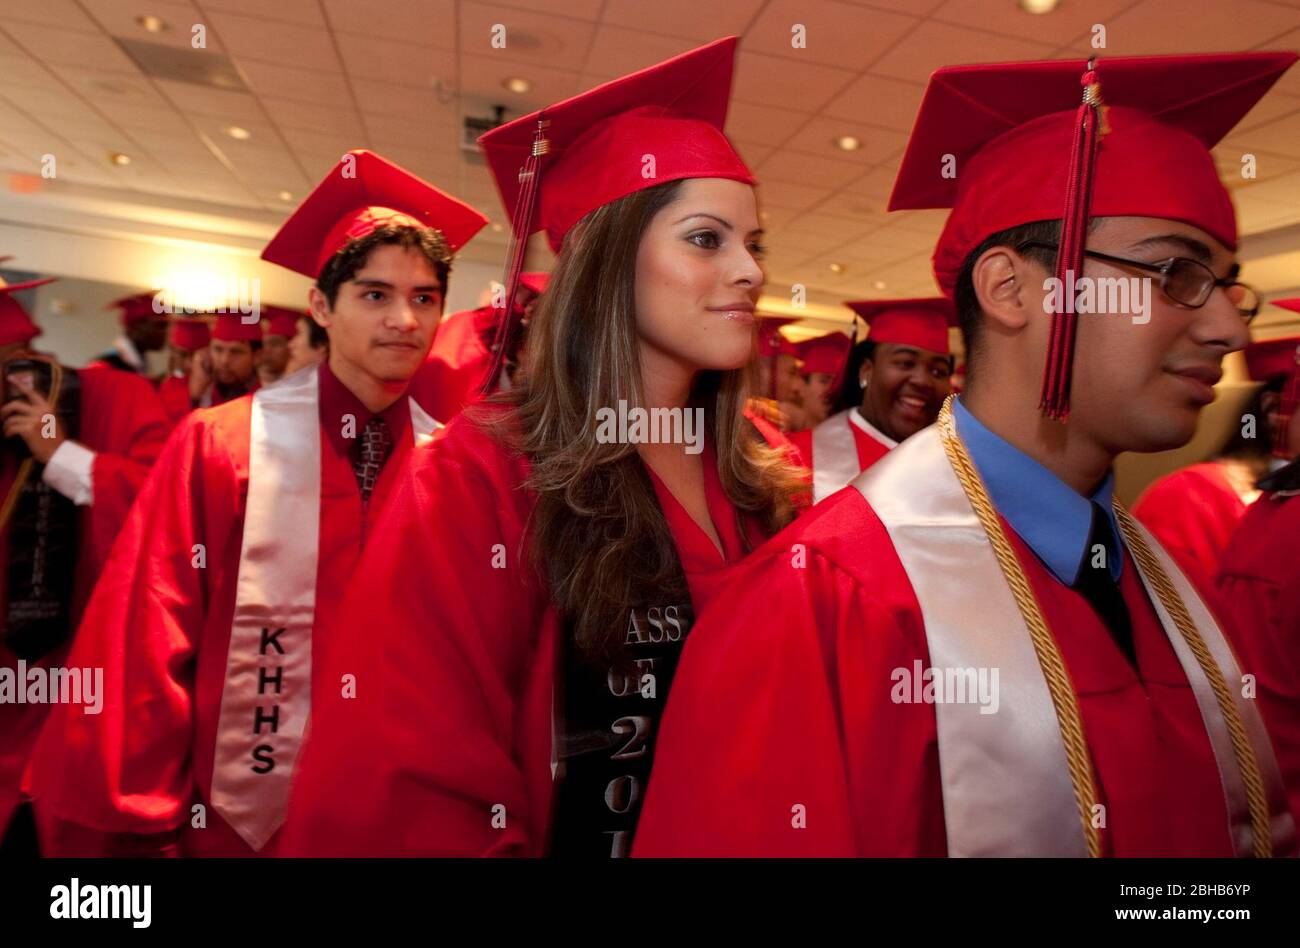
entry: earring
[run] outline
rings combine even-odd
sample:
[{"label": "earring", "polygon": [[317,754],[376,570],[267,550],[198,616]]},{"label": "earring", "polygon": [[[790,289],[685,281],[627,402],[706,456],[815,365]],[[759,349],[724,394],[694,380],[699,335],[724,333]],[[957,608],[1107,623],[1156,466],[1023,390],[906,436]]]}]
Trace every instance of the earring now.
[{"label": "earring", "polygon": [[860,378],[859,383],[860,389],[865,391],[868,387],[869,383],[869,380],[864,378]]}]

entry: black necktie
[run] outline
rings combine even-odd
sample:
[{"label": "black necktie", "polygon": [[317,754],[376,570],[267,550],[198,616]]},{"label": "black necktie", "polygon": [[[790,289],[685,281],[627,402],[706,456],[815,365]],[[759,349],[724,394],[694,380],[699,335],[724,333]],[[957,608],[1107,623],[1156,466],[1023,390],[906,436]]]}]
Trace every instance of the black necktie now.
[{"label": "black necktie", "polygon": [[[1086,551],[1075,589],[1085,596],[1135,670],[1137,663],[1130,615],[1126,604],[1109,568],[1111,555],[1122,555],[1121,548],[1116,540],[1109,518],[1095,501],[1092,506],[1092,520]],[[1093,566],[1097,559],[1093,552],[1099,543],[1106,551],[1100,566]]]},{"label": "black necktie", "polygon": [[360,489],[363,504],[367,502],[373,490],[383,466],[392,450],[392,439],[389,427],[382,417],[375,415],[370,418],[363,428],[353,459],[353,468]]}]

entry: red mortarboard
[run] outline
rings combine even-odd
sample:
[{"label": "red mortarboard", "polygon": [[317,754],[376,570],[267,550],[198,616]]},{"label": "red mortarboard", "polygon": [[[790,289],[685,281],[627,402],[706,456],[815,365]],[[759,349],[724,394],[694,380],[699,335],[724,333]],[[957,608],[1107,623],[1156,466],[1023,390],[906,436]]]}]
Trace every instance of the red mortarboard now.
[{"label": "red mortarboard", "polygon": [[211,339],[229,342],[242,341],[262,341],[263,335],[260,321],[245,322],[244,314],[238,313],[219,314],[214,317],[211,333]]},{"label": "red mortarboard", "polygon": [[832,376],[832,389],[837,388],[852,345],[849,335],[836,331],[798,342],[795,346],[798,356],[803,363],[803,374],[821,373]]},{"label": "red mortarboard", "polygon": [[544,293],[549,284],[550,276],[549,272],[525,272],[520,275],[520,283],[533,292],[540,295]]},{"label": "red mortarboard", "polygon": [[[754,178],[722,132],[728,108],[737,38],[728,37],[610,82],[489,131],[479,139],[507,213],[517,221],[521,194],[520,172],[531,153],[539,120],[550,122],[543,133],[548,144],[541,165],[536,217],[521,224],[523,239],[536,230],[545,230],[552,249],[558,252],[565,234],[589,212],[639,190],[684,178],[718,177],[754,184]],[[654,175],[646,176],[646,156],[654,156]]]},{"label": "red mortarboard", "polygon": [[782,326],[797,322],[797,318],[789,317],[761,317],[758,324],[756,337],[758,356],[766,358],[773,357],[784,354],[795,356],[799,354],[795,345],[783,335],[779,331]]},{"label": "red mortarboard", "polygon": [[[1078,273],[1088,217],[1129,215],[1170,219],[1194,224],[1234,250],[1237,241],[1234,211],[1209,151],[1253,107],[1298,56],[1289,52],[1249,53],[1103,59],[1091,70],[1080,60],[944,67],[932,74],[890,201],[889,209],[953,208],[934,252],[934,270],[942,291],[951,298],[959,270],[969,254],[992,233],[1040,220],[1064,220],[1058,269]],[[1056,313],[1044,382],[1043,407],[1047,415],[1065,416],[1075,316]]]},{"label": "red mortarboard", "polygon": [[944,355],[951,354],[948,327],[957,325],[957,315],[953,305],[946,297],[867,301],[852,301],[845,304],[867,323],[870,328],[868,339],[876,343],[890,343],[914,346]]},{"label": "red mortarboard", "polygon": [[819,336],[807,339],[795,344],[797,355],[803,363],[803,369],[806,374],[815,373],[837,375],[842,368],[852,345],[847,334],[836,331]]},{"label": "red mortarboard", "polygon": [[327,261],[352,238],[362,237],[389,223],[437,228],[453,252],[469,241],[487,222],[487,218],[472,207],[448,195],[409,172],[365,149],[347,152],[356,162],[334,167],[288,219],[262,253],[262,258],[316,280]]},{"label": "red mortarboard", "polygon": [[1290,336],[1254,342],[1248,345],[1244,351],[1249,376],[1252,381],[1263,382],[1290,371],[1295,362],[1295,354],[1300,342],[1300,336]]},{"label": "red mortarboard", "polygon": [[189,352],[194,352],[209,345],[211,334],[207,321],[199,319],[176,319],[171,323],[170,334],[170,346]]},{"label": "red mortarboard", "polygon": [[262,312],[265,323],[264,329],[265,335],[277,335],[289,338],[296,334],[298,319],[305,315],[302,311],[271,305],[263,305]]},{"label": "red mortarboard", "polygon": [[154,300],[161,291],[149,291],[121,297],[107,304],[119,310],[119,318],[123,326],[129,327],[145,320],[160,316],[154,310]]},{"label": "red mortarboard", "polygon": [[13,293],[54,282],[55,278],[41,278],[13,284],[4,284],[0,280],[0,346],[16,342],[27,342],[42,332],[19,302],[12,297]]}]

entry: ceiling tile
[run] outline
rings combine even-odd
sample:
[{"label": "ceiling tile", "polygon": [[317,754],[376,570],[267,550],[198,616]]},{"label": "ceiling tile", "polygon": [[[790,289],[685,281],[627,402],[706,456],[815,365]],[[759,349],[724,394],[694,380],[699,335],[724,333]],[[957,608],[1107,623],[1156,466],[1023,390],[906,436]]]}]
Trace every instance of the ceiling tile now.
[{"label": "ceiling tile", "polygon": [[[1229,6],[1215,0],[1143,0],[1127,10],[1103,21],[1107,28],[1107,47],[1103,55],[1118,56],[1243,50],[1265,43],[1290,30],[1300,27],[1300,10],[1261,0],[1236,0]],[[1086,38],[1074,46],[1081,54],[1089,51]]]},{"label": "ceiling tile", "polygon": [[[755,169],[755,175],[760,182],[786,182],[798,184],[814,181],[823,186],[833,189],[837,189],[860,177],[866,169],[866,165],[858,162],[836,160],[830,157],[822,157],[791,151],[788,146],[776,152]],[[825,150],[831,151],[829,144]]]},{"label": "ceiling tile", "polygon": [[[151,0],[79,0],[108,34],[134,40],[185,48],[192,48],[193,26],[202,22],[202,16],[192,4]],[[137,22],[137,18],[145,15],[158,16],[166,25],[162,31],[152,34]],[[223,51],[219,42],[209,33],[205,40],[207,50],[217,52]]]},{"label": "ceiling tile", "polygon": [[20,51],[15,55],[0,55],[0,76],[4,77],[5,88],[38,87],[46,87],[58,80],[37,60]]},{"label": "ceiling tile", "polygon": [[211,13],[211,32],[215,31],[230,54],[240,60],[257,60],[336,72],[339,66],[331,35],[323,28],[311,28],[279,21],[229,13]]},{"label": "ceiling tile", "polygon": [[299,128],[352,136],[360,138],[364,133],[359,114],[347,103],[337,103],[333,105],[322,105],[264,96],[259,100],[272,121],[282,128]]},{"label": "ceiling tile", "polygon": [[1035,43],[991,33],[927,21],[896,45],[871,67],[872,72],[912,82],[925,83],[933,71],[943,65],[1031,60],[1051,58],[1056,47],[1049,43]]},{"label": "ceiling tile", "polygon": [[[890,129],[862,126],[833,119],[818,117],[810,121],[785,143],[785,147],[797,151],[843,161],[852,161],[862,172],[872,165],[891,160],[902,154],[908,139],[906,134]],[[857,152],[845,152],[834,146],[833,142],[839,137],[848,134],[856,135],[863,145]]]},{"label": "ceiling tile", "polygon": [[652,65],[695,48],[693,41],[610,26],[603,26],[595,33],[595,38],[586,61],[585,72],[600,77],[602,81],[617,77]]},{"label": "ceiling tile", "polygon": [[100,28],[74,0],[41,0],[41,2],[29,2],[29,0],[5,0],[0,5],[0,12],[6,23],[19,22],[43,24],[63,29],[94,33],[100,33]]},{"label": "ceiling tile", "polygon": [[455,0],[420,0],[419,4],[406,0],[323,0],[329,26],[338,33],[349,33],[372,37],[388,38],[439,49],[450,50],[455,48]]},{"label": "ceiling tile", "polygon": [[138,74],[137,67],[112,40],[102,34],[85,33],[58,27],[16,22],[5,24],[4,30],[13,41],[44,63],[56,66],[83,66],[91,62],[99,70]]},{"label": "ceiling tile", "polygon": [[353,77],[376,80],[403,86],[429,88],[438,78],[447,83],[454,81],[456,66],[454,56],[450,53],[425,46],[350,34],[338,34],[339,49],[348,74]]},{"label": "ceiling tile", "polygon": [[600,19],[602,0],[506,0],[500,5],[536,12],[591,21]]},{"label": "ceiling tile", "polygon": [[926,87],[920,83],[903,81],[868,73],[857,77],[849,87],[829,102],[823,111],[828,116],[886,128],[910,133]]},{"label": "ceiling tile", "polygon": [[776,146],[782,145],[799,129],[808,122],[808,116],[798,112],[733,101],[729,109],[726,125],[726,133],[732,137],[761,144]]},{"label": "ceiling tile", "polygon": [[603,19],[607,24],[685,38],[701,45],[724,36],[744,34],[762,7],[764,0],[728,0],[724,3],[703,4],[696,0],[656,0],[652,4],[640,0],[606,0]]},{"label": "ceiling tile", "polygon": [[1094,24],[1103,23],[1109,29],[1118,12],[1133,4],[1135,0],[1090,0],[1083,4],[1064,3],[1048,14],[1037,15],[1025,12],[1015,0],[986,0],[976,3],[965,0],[947,0],[930,15],[934,20],[998,33],[1059,47],[1067,45],[1081,36],[1087,35]]},{"label": "ceiling tile", "polygon": [[258,108],[256,97],[248,93],[213,88],[190,83],[168,80],[157,80],[156,85],[176,108],[187,115],[196,116],[216,116],[227,120],[227,124],[238,124],[248,127],[249,123],[263,118]]},{"label": "ceiling tile", "polygon": [[340,71],[327,72],[295,68],[291,66],[252,60],[244,60],[238,65],[248,84],[256,93],[321,104],[331,104],[347,98],[348,92],[347,80]]},{"label": "ceiling tile", "polygon": [[[477,103],[483,103],[483,114],[491,114],[488,105],[504,105],[509,116],[518,116],[573,96],[581,89],[581,77],[577,72],[506,62],[490,56],[463,55],[460,60],[460,87],[463,94]],[[504,81],[512,78],[524,78],[533,84],[527,93],[515,93],[505,88]]]},{"label": "ceiling tile", "polygon": [[[743,49],[859,70],[867,67],[920,22],[917,18],[828,0],[772,0],[746,34]],[[792,31],[796,24],[805,28],[801,38],[807,44],[803,49],[792,46],[796,36]]]},{"label": "ceiling tile", "polygon": [[742,50],[738,55],[732,98],[737,100],[811,113],[819,110],[853,80],[854,74],[847,70],[806,62],[746,52]]},{"label": "ceiling tile", "polygon": [[269,3],[265,0],[201,0],[202,6],[205,10],[226,11],[309,25],[315,28],[323,28],[318,0],[277,0],[273,3]]},{"label": "ceiling tile", "polygon": [[[589,49],[595,28],[593,23],[581,20],[563,18],[491,4],[462,0],[460,8],[460,50],[463,54],[495,56],[503,60],[553,67],[581,62]],[[504,26],[504,48],[495,48],[492,44],[495,36],[500,35],[497,26]]]}]

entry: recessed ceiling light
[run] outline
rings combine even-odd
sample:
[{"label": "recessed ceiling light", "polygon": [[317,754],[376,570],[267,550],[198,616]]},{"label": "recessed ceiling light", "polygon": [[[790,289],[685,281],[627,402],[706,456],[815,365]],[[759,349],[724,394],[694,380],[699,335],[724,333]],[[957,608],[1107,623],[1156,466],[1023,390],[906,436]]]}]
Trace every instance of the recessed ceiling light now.
[{"label": "recessed ceiling light", "polygon": [[530,92],[533,88],[533,84],[530,80],[520,77],[509,77],[502,81],[502,86],[512,93],[523,94]]},{"label": "recessed ceiling light", "polygon": [[278,196],[281,201],[288,202],[292,201],[293,197],[292,193],[286,190],[281,190],[278,195]]},{"label": "recessed ceiling light", "polygon": [[1019,0],[1021,8],[1026,12],[1035,15],[1048,13],[1054,11],[1058,5],[1058,0]]},{"label": "recessed ceiling light", "polygon": [[883,281],[878,280],[873,282],[873,288],[877,290],[884,290],[887,288],[887,284]]},{"label": "recessed ceiling light", "polygon": [[832,263],[828,266],[832,273],[839,275],[845,272],[846,268],[843,264],[837,263]]},{"label": "recessed ceiling light", "polygon": [[500,223],[492,223],[491,228],[493,231],[498,233],[503,231],[503,225]]},{"label": "recessed ceiling light", "polygon": [[151,15],[140,15],[135,18],[136,22],[147,32],[152,33],[160,33],[168,28],[168,24],[159,17]]},{"label": "recessed ceiling light", "polygon": [[123,166],[128,165],[132,162],[130,156],[126,154],[118,152],[110,152],[108,156],[111,163],[117,166]]},{"label": "recessed ceiling light", "polygon": [[242,141],[248,140],[252,137],[252,133],[248,130],[239,126],[231,126],[226,129],[227,134],[232,138]]},{"label": "recessed ceiling light", "polygon": [[835,146],[841,150],[848,151],[855,151],[861,149],[862,145],[862,141],[854,135],[844,135],[836,138],[834,141]]}]

